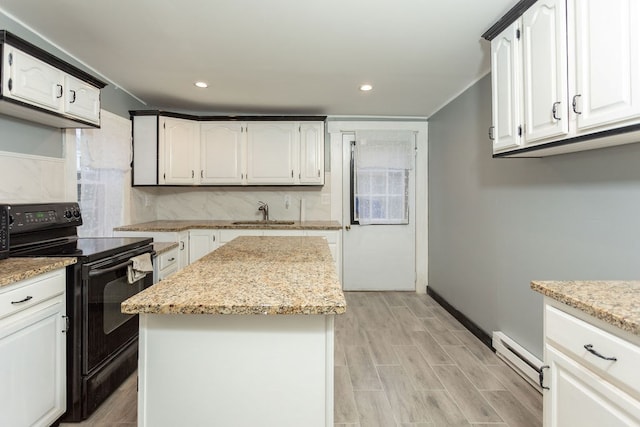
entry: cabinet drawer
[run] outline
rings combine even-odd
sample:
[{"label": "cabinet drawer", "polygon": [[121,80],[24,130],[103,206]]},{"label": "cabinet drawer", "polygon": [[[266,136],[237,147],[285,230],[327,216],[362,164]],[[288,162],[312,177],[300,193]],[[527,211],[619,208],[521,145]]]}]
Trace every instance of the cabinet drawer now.
[{"label": "cabinet drawer", "polygon": [[159,270],[163,270],[175,264],[177,265],[178,259],[178,253],[177,249],[173,249],[164,253],[159,256]]},{"label": "cabinet drawer", "polygon": [[[550,306],[545,306],[545,336],[548,341],[552,341],[559,347],[565,349],[567,354],[582,363],[588,368],[593,370],[606,379],[631,389],[636,395],[640,394],[640,348],[633,344],[569,314]],[[593,354],[587,350],[584,346],[593,346],[590,348],[605,357],[616,357],[616,361],[608,360]]]},{"label": "cabinet drawer", "polygon": [[65,292],[65,277],[64,270],[60,270],[62,271],[49,273],[38,277],[21,281],[13,285],[8,285],[6,291],[0,292],[0,318],[10,315],[40,303]]}]

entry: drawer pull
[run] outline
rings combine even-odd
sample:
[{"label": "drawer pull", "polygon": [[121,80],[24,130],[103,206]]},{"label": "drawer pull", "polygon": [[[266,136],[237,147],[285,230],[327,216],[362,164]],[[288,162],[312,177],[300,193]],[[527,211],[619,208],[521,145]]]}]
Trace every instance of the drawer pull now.
[{"label": "drawer pull", "polygon": [[171,262],[175,261],[175,257],[171,257],[173,258],[169,258],[168,261]]},{"label": "drawer pull", "polygon": [[30,296],[28,296],[23,299],[19,301],[12,301],[11,304],[14,305],[23,303],[28,301],[32,299],[34,297]]},{"label": "drawer pull", "polygon": [[617,357],[607,357],[594,350],[592,344],[588,344],[583,347],[590,353],[602,359],[612,361],[617,361]]}]

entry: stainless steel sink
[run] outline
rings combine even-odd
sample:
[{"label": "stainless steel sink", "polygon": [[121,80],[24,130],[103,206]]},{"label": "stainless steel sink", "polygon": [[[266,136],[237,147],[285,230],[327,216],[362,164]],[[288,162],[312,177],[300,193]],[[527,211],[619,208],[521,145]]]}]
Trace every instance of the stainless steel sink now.
[{"label": "stainless steel sink", "polygon": [[232,224],[237,225],[293,225],[295,221],[273,220],[248,220],[246,221],[233,221]]}]

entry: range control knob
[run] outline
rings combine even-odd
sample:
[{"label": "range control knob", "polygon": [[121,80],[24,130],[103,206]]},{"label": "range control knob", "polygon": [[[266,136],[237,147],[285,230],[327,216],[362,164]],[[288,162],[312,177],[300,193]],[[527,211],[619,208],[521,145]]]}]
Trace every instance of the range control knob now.
[{"label": "range control knob", "polygon": [[80,211],[76,208],[75,207],[73,211],[73,215],[75,218],[79,218],[80,216]]},{"label": "range control knob", "polygon": [[65,210],[64,215],[65,218],[70,219],[72,217],[72,213],[69,209]]}]

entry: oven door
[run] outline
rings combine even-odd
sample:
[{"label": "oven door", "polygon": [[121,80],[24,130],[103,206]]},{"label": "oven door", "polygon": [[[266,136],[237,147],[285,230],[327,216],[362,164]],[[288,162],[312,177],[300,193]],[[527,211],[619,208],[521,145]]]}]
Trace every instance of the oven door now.
[{"label": "oven door", "polygon": [[138,336],[138,315],[121,314],[121,303],[125,300],[153,284],[153,273],[149,272],[146,276],[131,284],[128,281],[127,272],[131,257],[150,251],[148,249],[134,251],[84,265],[82,274],[83,280],[82,288],[83,300],[83,345],[85,356],[83,360],[83,375],[88,373],[115,354],[127,343],[132,339]]}]

